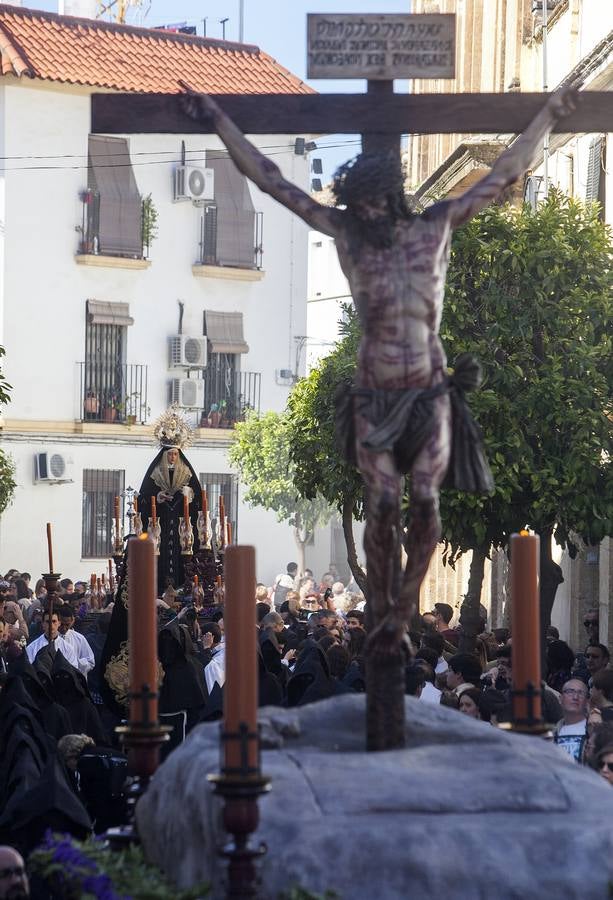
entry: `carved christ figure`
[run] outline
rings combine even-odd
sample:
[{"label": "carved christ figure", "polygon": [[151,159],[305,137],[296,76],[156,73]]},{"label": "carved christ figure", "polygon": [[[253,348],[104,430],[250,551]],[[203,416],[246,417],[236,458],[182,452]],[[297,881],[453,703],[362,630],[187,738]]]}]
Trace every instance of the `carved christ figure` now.
[{"label": "carved christ figure", "polygon": [[[382,661],[402,645],[408,621],[418,606],[419,589],[441,532],[438,508],[439,490],[448,470],[452,448],[452,395],[456,388],[449,382],[445,353],[438,339],[452,231],[500,196],[530,165],[537,149],[557,119],[573,111],[572,91],[565,87],[552,95],[522,135],[499,157],[488,174],[460,197],[435,203],[419,215],[410,211],[406,203],[399,157],[363,154],[337,171],[333,189],[340,208],[324,207],[283,177],[277,165],[254,147],[208,95],[187,94],[185,110],[208,131],[212,126],[226,146],[238,169],[261,189],[304,220],[312,228],[335,238],[340,264],[349,284],[363,330],[351,399],[355,440],[355,458],[366,485],[367,511],[365,535],[370,615],[369,655]],[[491,477],[477,446],[475,459],[454,461],[452,475],[468,469],[468,479],[456,486],[467,489],[490,489]],[[404,541],[407,554],[405,573],[400,573],[400,506],[405,472],[410,476],[410,522]],[[479,434],[468,422],[469,437]]]}]

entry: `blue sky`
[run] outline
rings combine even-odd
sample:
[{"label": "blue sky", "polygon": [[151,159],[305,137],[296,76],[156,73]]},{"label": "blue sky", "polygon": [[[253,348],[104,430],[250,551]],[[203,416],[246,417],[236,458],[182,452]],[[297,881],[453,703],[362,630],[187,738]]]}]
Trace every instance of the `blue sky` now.
[{"label": "blue sky", "polygon": [[[308,12],[331,13],[390,13],[409,12],[411,0],[244,0],[244,34],[246,42],[256,44],[301,78],[306,76],[306,16]],[[183,21],[197,26],[198,34],[203,35],[203,16],[207,17],[207,36],[222,38],[221,19],[228,18],[226,25],[226,40],[238,40],[239,0],[144,0],[142,10],[149,10],[142,23],[150,27]],[[318,141],[318,150],[314,155],[322,158],[324,169],[324,182],[339,164],[359,152],[359,144],[355,136],[343,135],[322,137]],[[366,83],[358,80],[342,81],[317,80],[310,83],[319,92],[364,92]],[[58,11],[57,0],[23,0],[23,5],[31,8]],[[397,83],[396,90],[406,90],[406,83]],[[326,150],[325,145],[340,145]],[[133,14],[129,21],[137,23]]]}]

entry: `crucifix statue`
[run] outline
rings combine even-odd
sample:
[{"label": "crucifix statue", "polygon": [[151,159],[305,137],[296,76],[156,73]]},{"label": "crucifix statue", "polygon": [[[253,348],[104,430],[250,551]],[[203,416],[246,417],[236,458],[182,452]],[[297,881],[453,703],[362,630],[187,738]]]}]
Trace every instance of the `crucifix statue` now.
[{"label": "crucifix statue", "polygon": [[[240,171],[260,188],[303,219],[312,228],[334,238],[342,270],[347,278],[362,328],[355,384],[349,398],[348,433],[354,432],[356,462],[366,485],[367,511],[364,543],[367,563],[369,616],[372,626],[367,643],[367,680],[370,700],[377,709],[386,709],[390,691],[404,689],[403,679],[390,679],[385,672],[402,668],[407,624],[418,607],[419,589],[440,536],[439,489],[449,470],[454,426],[462,427],[452,414],[451,393],[462,389],[447,377],[447,360],[438,335],[452,231],[498,197],[529,168],[536,150],[556,120],[571,111],[571,92],[564,89],[551,96],[520,138],[500,156],[489,173],[461,197],[435,203],[419,215],[410,210],[405,197],[399,153],[364,153],[338,170],[332,187],[338,206],[326,208],[284,178],[276,164],[256,149],[210,96],[192,94],[185,102],[188,113],[207,128],[214,127]],[[458,449],[450,479],[454,487],[466,490],[490,490],[493,486],[472,421],[467,422],[471,438]],[[381,749],[398,744],[398,727],[384,715],[384,721],[370,721],[369,745]],[[410,478],[410,524],[403,538],[400,511],[405,474]],[[399,572],[401,540],[408,556],[404,572]],[[472,378],[469,362],[464,377]],[[457,415],[467,416],[465,406]]]},{"label": "crucifix statue", "polygon": [[[577,93],[566,87],[551,95],[395,95],[392,80],[368,81],[368,95],[212,97],[194,93],[183,83],[183,96],[94,96],[92,131],[107,133],[145,132],[218,133],[240,171],[261,189],[304,220],[312,228],[333,237],[363,329],[355,382],[344,401],[350,449],[365,481],[367,501],[365,541],[369,595],[369,634],[367,648],[367,745],[372,751],[404,746],[404,676],[407,625],[418,606],[420,586],[441,533],[438,506],[439,490],[445,478],[464,490],[488,490],[492,480],[479,444],[479,433],[463,400],[463,391],[479,380],[474,361],[463,359],[450,379],[439,332],[452,231],[493,201],[526,171],[549,130],[594,131],[611,115],[610,94]],[[419,215],[409,208],[404,191],[398,139],[404,123],[421,133],[524,132],[498,159],[487,175],[460,197],[435,203]],[[245,138],[244,133],[351,133],[362,127],[362,154],[339,170],[334,180],[335,208],[324,206],[284,178],[276,164]],[[405,474],[410,484],[410,523],[405,534],[401,528],[400,507]],[[405,570],[401,571],[401,541],[408,555]],[[577,105],[572,126],[567,118]]]}]

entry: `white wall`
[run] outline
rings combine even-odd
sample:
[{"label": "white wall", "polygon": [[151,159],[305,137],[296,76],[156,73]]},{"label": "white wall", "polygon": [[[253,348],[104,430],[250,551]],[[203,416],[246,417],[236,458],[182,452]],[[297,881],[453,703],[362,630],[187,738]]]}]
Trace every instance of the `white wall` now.
[{"label": "white wall", "polygon": [[[38,159],[7,160],[0,176],[0,302],[4,301],[0,330],[7,352],[5,373],[13,388],[11,405],[4,410],[5,420],[71,422],[80,417],[78,363],[84,359],[86,300],[93,299],[129,303],[134,325],[128,328],[126,363],[148,365],[148,397],[152,422],[167,406],[167,383],[174,374],[167,370],[167,338],[177,332],[180,299],[185,303],[184,333],[202,336],[204,309],[242,312],[249,352],[241,357],[241,370],[262,373],[261,410],[284,408],[289,389],[275,382],[275,369],[292,367],[297,335],[306,334],[307,227],[278,204],[252,187],[255,209],[264,213],[264,278],[257,282],[193,277],[191,266],[197,259],[201,211],[188,202],[172,203],[172,171],[180,161],[181,135],[133,135],[128,138],[137,185],[142,196],[151,193],[159,215],[157,240],[151,245],[151,267],[145,270],[83,267],[75,262],[82,212],[79,193],[87,184],[87,154],[90,113],[88,90],[22,80],[0,86],[0,144],[2,157],[42,157]],[[82,469],[126,469],[126,483],[138,488],[156,448],[123,439],[108,440],[73,434],[68,427],[62,437],[39,432],[33,437],[5,430],[2,444],[17,460],[17,497],[0,521],[0,569],[27,568],[34,576],[45,569],[44,523],[54,521],[57,533],[56,562],[63,572],[75,577],[93,571],[91,561],[81,559]],[[267,582],[296,555],[291,530],[272,515],[240,505],[238,528],[240,542],[256,544],[259,577]],[[33,485],[33,453],[59,446],[74,459],[75,484],[55,486]],[[268,134],[255,140],[263,146],[276,146],[274,158],[287,177],[307,189],[309,178],[308,161],[293,154],[293,138]],[[225,450],[201,445],[192,448],[188,454],[196,471],[230,472]],[[203,159],[203,149],[222,147],[217,137],[185,135],[189,159]],[[2,224],[5,228],[3,265]]]}]

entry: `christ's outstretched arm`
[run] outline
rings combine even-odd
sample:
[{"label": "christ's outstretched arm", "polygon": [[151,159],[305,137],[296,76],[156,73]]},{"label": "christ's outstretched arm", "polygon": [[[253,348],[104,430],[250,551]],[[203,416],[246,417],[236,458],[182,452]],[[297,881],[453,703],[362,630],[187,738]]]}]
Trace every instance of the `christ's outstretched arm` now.
[{"label": "christ's outstretched arm", "polygon": [[509,186],[525,173],[533,161],[536,151],[557,119],[567,115],[574,109],[574,99],[575,91],[568,87],[563,87],[550,96],[543,108],[516,141],[499,156],[489,173],[459,198],[442,202],[448,205],[451,226],[456,227],[464,223],[499,196],[505,188]]},{"label": "christ's outstretched arm", "polygon": [[180,82],[187,92],[184,102],[184,108],[191,117],[207,126],[211,126],[224,143],[238,169],[261,189],[304,220],[313,229],[335,237],[341,225],[343,214],[338,210],[326,207],[313,200],[309,195],[283,177],[277,165],[258,150],[252,143],[247,140],[240,130],[212,99],[208,95],[194,93],[186,83]]}]

